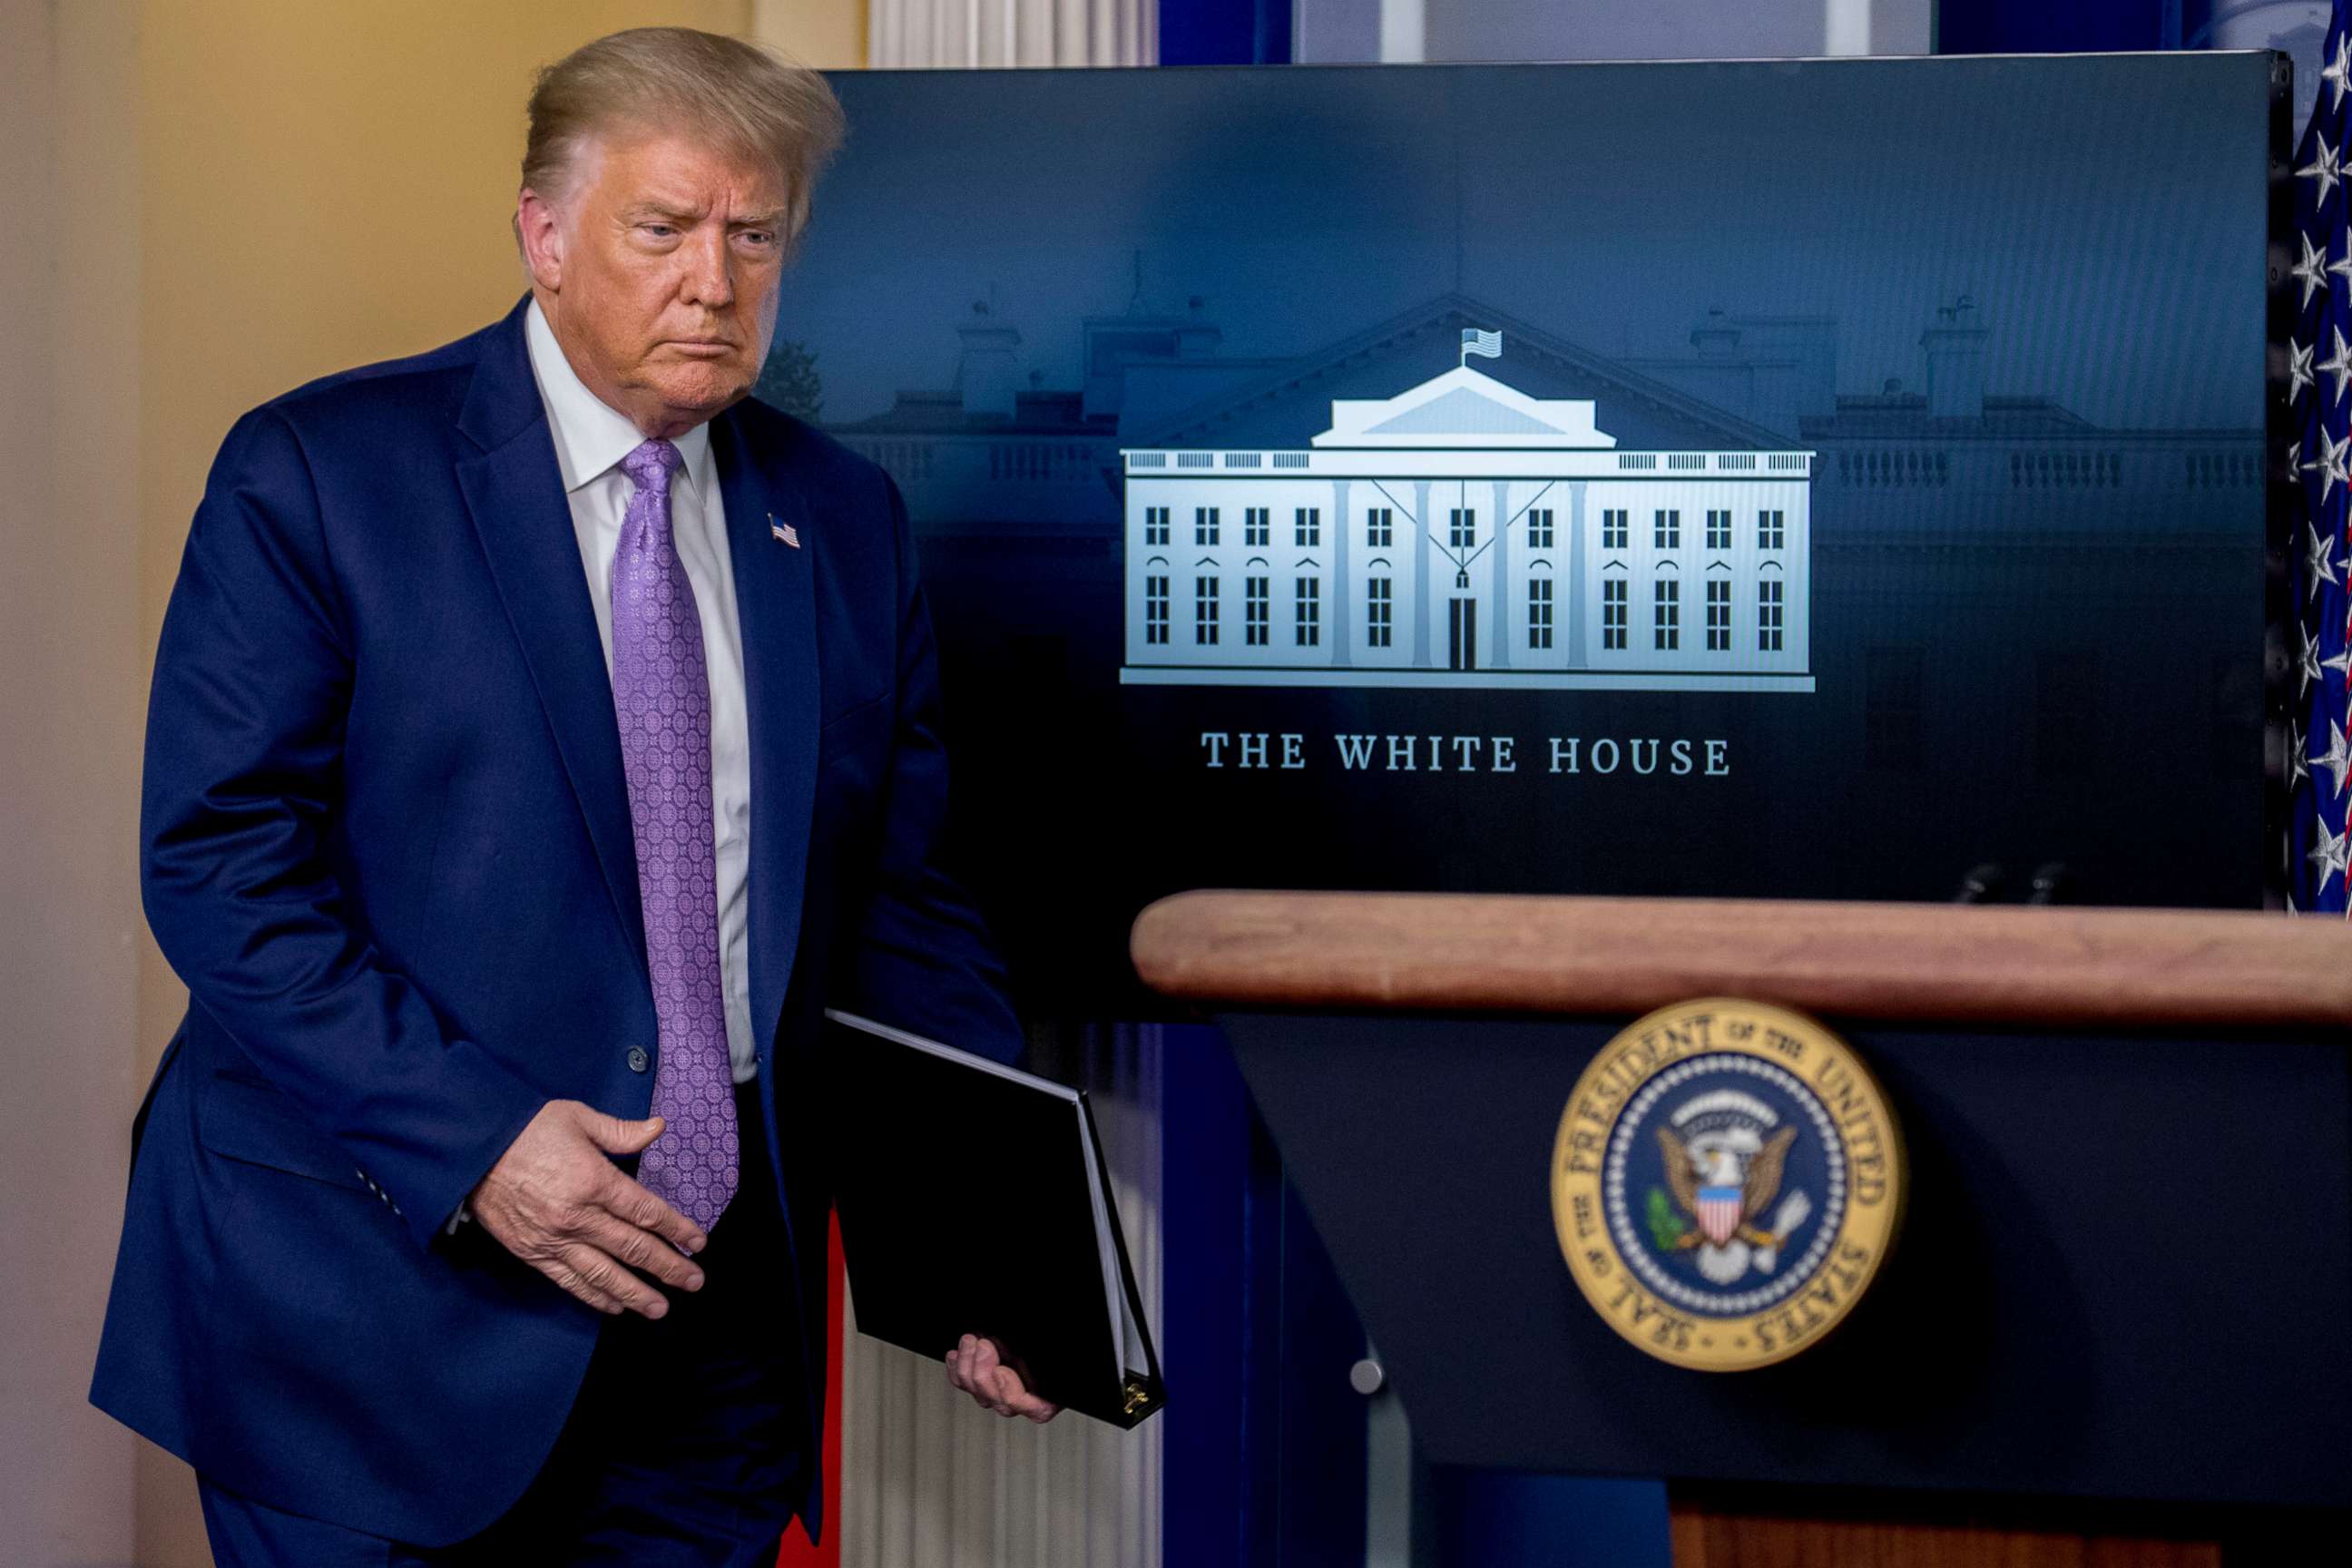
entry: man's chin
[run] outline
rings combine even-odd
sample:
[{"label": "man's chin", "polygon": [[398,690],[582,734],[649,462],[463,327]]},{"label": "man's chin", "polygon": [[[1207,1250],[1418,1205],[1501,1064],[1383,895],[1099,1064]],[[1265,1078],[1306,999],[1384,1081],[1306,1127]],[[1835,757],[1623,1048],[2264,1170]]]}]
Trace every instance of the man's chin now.
[{"label": "man's chin", "polygon": [[692,423],[699,423],[718,415],[750,393],[753,380],[732,372],[721,374],[662,377],[651,388],[670,416]]}]

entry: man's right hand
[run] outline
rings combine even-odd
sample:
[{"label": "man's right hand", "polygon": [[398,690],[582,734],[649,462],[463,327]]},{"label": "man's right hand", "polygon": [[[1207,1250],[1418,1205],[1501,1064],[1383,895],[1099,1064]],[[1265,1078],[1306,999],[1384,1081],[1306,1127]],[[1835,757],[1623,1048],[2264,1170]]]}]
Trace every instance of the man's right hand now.
[{"label": "man's right hand", "polygon": [[477,1186],[468,1201],[474,1217],[506,1248],[583,1302],[612,1315],[629,1310],[657,1319],[667,1311],[667,1299],[631,1270],[638,1270],[684,1290],[699,1289],[704,1272],[679,1251],[698,1252],[708,1240],[702,1229],[618,1169],[610,1156],[640,1152],[664,1131],[661,1117],[625,1121],[575,1100],[549,1100]]}]

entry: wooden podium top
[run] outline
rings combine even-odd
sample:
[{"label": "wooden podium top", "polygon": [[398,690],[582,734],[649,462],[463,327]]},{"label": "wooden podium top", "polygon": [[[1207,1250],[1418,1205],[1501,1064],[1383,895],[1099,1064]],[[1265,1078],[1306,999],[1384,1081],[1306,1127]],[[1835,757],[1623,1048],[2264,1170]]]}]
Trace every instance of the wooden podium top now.
[{"label": "wooden podium top", "polygon": [[1163,899],[1143,910],[1131,932],[1131,956],[1144,982],[1171,997],[1231,1006],[1577,1014],[1633,1014],[1697,995],[1732,994],[1844,1017],[2078,1026],[2303,1026],[2352,1024],[2352,931],[2344,921],[2258,912],[1717,900],[1200,890]]}]

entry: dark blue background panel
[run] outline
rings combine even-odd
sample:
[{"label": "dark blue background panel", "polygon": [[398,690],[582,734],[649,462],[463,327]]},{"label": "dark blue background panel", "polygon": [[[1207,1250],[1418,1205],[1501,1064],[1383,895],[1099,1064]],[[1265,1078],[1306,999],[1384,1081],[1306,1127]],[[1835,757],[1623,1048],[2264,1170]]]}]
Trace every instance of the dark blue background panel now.
[{"label": "dark blue background panel", "polygon": [[[2255,54],[1626,65],[843,74],[852,132],[781,304],[776,394],[889,469],[908,501],[940,636],[960,810],[972,822],[976,889],[1033,999],[1133,1007],[1124,933],[1150,899],[1192,886],[1943,899],[1975,864],[2065,862],[2084,901],[2252,907],[2262,900],[2269,58]],[[1410,438],[1341,489],[1322,468],[1349,408],[1391,402]],[[1496,479],[1515,428],[1600,478]],[[2151,854],[2146,801],[2160,779],[2164,845]],[[1498,354],[1464,359],[1465,331],[1498,332]],[[1393,639],[1371,647],[1376,603],[1393,607]],[[1424,484],[1403,470],[1449,463],[1470,470]]]},{"label": "dark blue background panel", "polygon": [[1349,1368],[1366,1351],[1362,1329],[1218,1032],[1202,1026],[1168,1026],[1163,1051],[1165,1139],[1160,1219],[1165,1268],[1160,1335],[1169,1387],[1183,1391],[1161,1417],[1164,1491],[1163,1549],[1168,1563],[1245,1568],[1350,1568],[1364,1561],[1367,1480],[1364,1401],[1348,1384]]},{"label": "dark blue background panel", "polygon": [[1291,59],[1292,15],[1289,0],[1158,0],[1159,65],[1167,66],[1281,64]]},{"label": "dark blue background panel", "polygon": [[1580,1070],[1613,1030],[1601,1023],[1241,1016],[1224,1021],[1246,1079],[1433,1462],[1702,1479],[2224,1504],[2352,1505],[2352,1357],[2345,1351],[2343,1302],[2352,1299],[2352,1085],[2341,1040],[1848,1031],[1888,1092],[1912,1155],[1908,1211],[1894,1253],[1869,1295],[1830,1340],[1780,1364],[1738,1375],[1691,1373],[1653,1360],[1620,1340],[1578,1293],[1558,1252],[1546,1174],[1561,1110]]},{"label": "dark blue background panel", "polygon": [[1935,30],[1937,51],[1945,55],[2070,53],[2178,48],[2181,41],[2183,0],[2067,0],[2061,5],[2046,0],[1938,0]]}]

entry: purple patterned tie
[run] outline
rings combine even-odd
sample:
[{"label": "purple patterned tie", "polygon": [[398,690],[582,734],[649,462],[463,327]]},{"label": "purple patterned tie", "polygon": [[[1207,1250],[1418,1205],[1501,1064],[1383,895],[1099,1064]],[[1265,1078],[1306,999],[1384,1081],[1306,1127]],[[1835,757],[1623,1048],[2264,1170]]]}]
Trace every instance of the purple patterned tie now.
[{"label": "purple patterned tie", "polygon": [[671,442],[654,438],[634,448],[620,463],[633,483],[611,575],[614,699],[632,815],[645,933],[658,1026],[658,1051],[651,1111],[667,1119],[665,1132],[640,1157],[639,1181],[708,1231],[736,1192],[739,1144],[722,992],[717,906],[709,698],[697,602],[674,543],[668,486],[684,459]]}]

